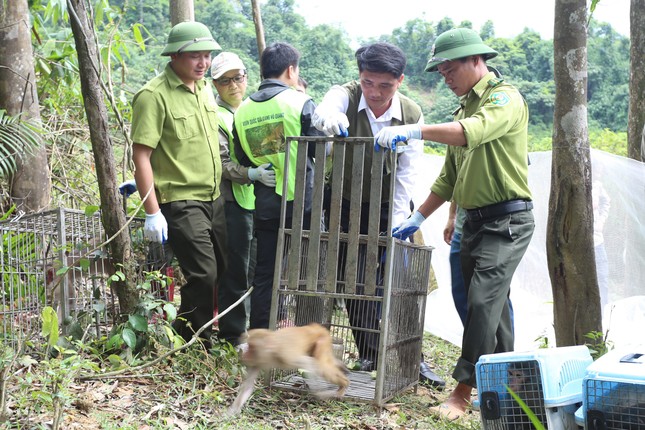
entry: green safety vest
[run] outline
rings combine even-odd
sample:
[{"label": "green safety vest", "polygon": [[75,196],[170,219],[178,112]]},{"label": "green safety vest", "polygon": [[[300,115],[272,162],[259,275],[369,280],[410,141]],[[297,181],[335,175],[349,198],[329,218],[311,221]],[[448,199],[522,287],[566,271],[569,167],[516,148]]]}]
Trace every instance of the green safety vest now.
[{"label": "green safety vest", "polygon": [[[237,203],[243,208],[247,210],[255,210],[255,201],[254,188],[252,184],[241,184],[236,182],[230,181],[233,195]],[[229,143],[233,143],[232,130],[234,118],[233,113],[226,108],[219,105],[218,110],[219,127],[226,133]],[[233,148],[229,145],[229,155],[232,161],[239,164]]]},{"label": "green safety vest", "polygon": [[[257,166],[267,163],[271,163],[276,174],[276,186],[275,191],[278,195],[283,196],[283,187],[286,144],[286,136],[301,136],[301,115],[304,105],[311,97],[292,89],[286,89],[270,99],[260,102],[247,98],[236,111],[234,118],[235,125],[241,146],[252,163]],[[290,157],[287,200],[292,201],[294,197],[297,154],[297,145],[293,142],[290,146]]]}]

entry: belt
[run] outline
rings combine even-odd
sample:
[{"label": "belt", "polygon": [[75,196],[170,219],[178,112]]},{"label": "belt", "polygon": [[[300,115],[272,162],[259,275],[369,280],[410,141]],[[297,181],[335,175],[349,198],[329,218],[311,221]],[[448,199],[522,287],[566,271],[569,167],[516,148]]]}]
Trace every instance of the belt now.
[{"label": "belt", "polygon": [[480,221],[482,220],[496,218],[513,213],[531,210],[533,209],[533,204],[531,201],[521,200],[511,200],[504,202],[498,203],[475,209],[466,210],[466,218],[470,221]]}]

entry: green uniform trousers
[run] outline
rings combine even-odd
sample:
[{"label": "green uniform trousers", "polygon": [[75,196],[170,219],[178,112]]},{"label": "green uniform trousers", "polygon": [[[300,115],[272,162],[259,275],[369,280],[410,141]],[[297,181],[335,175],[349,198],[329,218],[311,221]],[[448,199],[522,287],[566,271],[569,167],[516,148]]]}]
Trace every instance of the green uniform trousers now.
[{"label": "green uniform trousers", "polygon": [[[221,274],[225,271],[227,234],[223,200],[219,198],[214,201],[179,201],[162,204],[161,210],[168,224],[168,241],[173,250],[186,281],[180,289],[181,302],[177,319],[172,326],[185,340],[189,340],[196,331],[213,318],[215,293]],[[200,336],[207,348],[211,346],[212,327],[207,327]]]},{"label": "green uniform trousers", "polygon": [[475,366],[481,355],[501,352],[512,351],[514,347],[514,337],[509,306],[510,287],[513,275],[528,247],[535,227],[532,211],[524,211],[479,221],[468,220],[464,223],[461,246],[461,261],[465,284],[468,296],[468,308],[462,343],[462,352],[452,376],[455,380],[476,388],[476,377]]}]

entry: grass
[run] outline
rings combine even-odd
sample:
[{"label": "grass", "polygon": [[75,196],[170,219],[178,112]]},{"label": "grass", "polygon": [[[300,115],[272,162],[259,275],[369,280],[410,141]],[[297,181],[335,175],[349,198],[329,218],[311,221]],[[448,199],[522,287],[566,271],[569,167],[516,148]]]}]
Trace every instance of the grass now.
[{"label": "grass", "polygon": [[105,379],[75,379],[65,387],[60,387],[56,393],[51,382],[51,367],[36,359],[27,366],[17,362],[7,385],[7,398],[8,420],[0,424],[0,428],[23,429],[48,429],[53,419],[53,410],[46,394],[66,397],[61,428],[70,429],[254,429],[355,429],[360,430],[393,429],[481,429],[479,414],[474,411],[455,422],[442,421],[429,415],[428,408],[440,403],[455,385],[450,375],[459,353],[458,347],[426,333],[423,349],[426,359],[449,384],[443,392],[421,386],[398,395],[381,409],[369,404],[338,400],[319,401],[308,395],[267,388],[260,384],[240,415],[234,418],[226,418],[224,412],[235,396],[242,372],[236,354],[229,349],[221,348],[208,355],[196,348],[180,353],[139,375],[126,374],[119,378]]}]

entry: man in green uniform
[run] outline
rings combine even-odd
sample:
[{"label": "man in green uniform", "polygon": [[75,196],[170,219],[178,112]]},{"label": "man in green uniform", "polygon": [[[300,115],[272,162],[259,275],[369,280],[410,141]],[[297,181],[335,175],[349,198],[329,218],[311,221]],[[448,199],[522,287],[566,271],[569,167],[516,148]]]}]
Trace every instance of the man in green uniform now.
[{"label": "man in green uniform", "polygon": [[[221,169],[219,150],[217,105],[211,88],[204,78],[211,64],[211,51],[221,49],[207,27],[199,22],[183,22],[172,27],[162,54],[171,58],[161,74],[151,80],[134,96],[131,137],[134,143],[133,153],[136,185],[144,201],[146,216],[144,230],[146,238],[155,242],[169,242],[187,282],[181,288],[181,302],[178,318],[173,324],[178,333],[188,341],[196,331],[213,317],[215,289],[226,262],[224,257],[226,242],[224,207],[219,196]],[[210,327],[200,334],[205,347],[209,348],[212,331]]]},{"label": "man in green uniform", "polygon": [[434,413],[453,420],[464,414],[470,402],[472,388],[476,386],[475,365],[481,355],[512,350],[514,341],[508,301],[512,276],[528,246],[534,230],[531,195],[528,185],[527,131],[528,119],[527,104],[517,90],[488,70],[485,61],[498,53],[484,44],[478,34],[471,29],[459,28],[444,32],[436,39],[426,71],[439,71],[448,87],[461,99],[453,122],[423,126],[411,125],[385,128],[375,138],[376,145],[394,149],[397,142],[421,138],[449,145],[444,165],[426,200],[413,215],[392,231],[394,237],[404,238],[416,231],[424,220],[445,202],[453,200],[466,211],[461,248],[461,261],[468,298],[467,315],[462,342],[462,354],[452,375],[459,383],[446,402],[431,409]]},{"label": "man in green uniform", "polygon": [[[247,87],[247,71],[239,56],[231,52],[221,52],[212,61],[211,74],[217,94],[216,101],[219,108],[220,132],[220,155],[222,163],[222,181],[220,189],[225,205],[228,240],[228,265],[218,289],[218,298],[217,303],[220,309],[225,310],[242,297],[248,287],[253,235],[253,212],[255,204],[253,181],[259,181],[268,186],[275,186],[275,172],[268,168],[268,163],[255,168],[240,165],[232,148],[232,134],[234,113],[243,101]],[[220,319],[218,338],[237,345],[242,334],[246,331],[247,315],[245,306],[240,305],[234,308]]]},{"label": "man in green uniform", "polygon": [[[275,182],[270,186],[260,181],[254,183],[255,203],[255,214],[254,225],[257,242],[257,257],[251,302],[250,328],[268,328],[280,216],[281,198],[286,195],[288,203],[285,225],[291,226],[292,201],[294,197],[297,150],[297,145],[291,145],[289,174],[287,189],[283,189],[285,166],[286,136],[319,136],[323,135],[310,124],[315,105],[309,96],[296,90],[299,76],[299,52],[289,44],[279,42],[269,46],[263,51],[260,62],[263,79],[258,91],[245,100],[236,111],[234,119],[234,138],[236,154],[242,165],[253,167],[270,165],[275,172]],[[309,154],[306,189],[311,191],[313,187],[313,159],[314,149],[310,148]],[[311,209],[311,193],[307,193],[305,205],[305,220]]]}]

